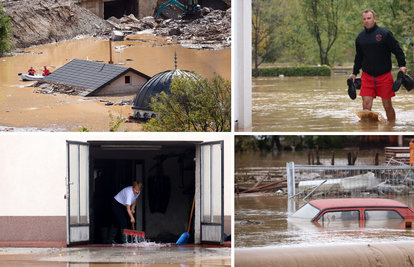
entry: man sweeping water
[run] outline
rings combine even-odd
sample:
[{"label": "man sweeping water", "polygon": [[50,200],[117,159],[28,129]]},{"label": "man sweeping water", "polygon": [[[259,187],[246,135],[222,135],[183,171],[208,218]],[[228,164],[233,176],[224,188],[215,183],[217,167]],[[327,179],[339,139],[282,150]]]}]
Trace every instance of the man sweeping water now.
[{"label": "man sweeping water", "polygon": [[108,238],[108,244],[115,244],[115,237],[120,229],[122,230],[121,234],[122,244],[127,242],[125,235],[123,234],[123,230],[127,228],[128,220],[130,220],[131,224],[135,223],[134,215],[138,197],[143,188],[143,183],[134,181],[131,186],[125,188],[118,193],[113,199],[111,205],[112,210],[116,218],[116,222],[112,225],[109,231]]},{"label": "man sweeping water", "polygon": [[[362,18],[365,29],[359,33],[355,41],[356,47],[356,52],[353,69],[353,73],[348,77],[348,93],[351,99],[356,99],[356,92],[355,79],[362,67],[360,96],[362,97],[362,101],[363,109],[371,111],[374,98],[378,96],[382,98],[382,102],[388,121],[395,121],[396,117],[391,98],[395,96],[395,92],[399,89],[407,72],[405,57],[404,53],[399,44],[390,31],[376,25],[376,16],[373,10],[367,9],[362,12]],[[391,52],[395,55],[398,63],[399,71],[395,83],[391,74],[392,65],[391,58]]]}]

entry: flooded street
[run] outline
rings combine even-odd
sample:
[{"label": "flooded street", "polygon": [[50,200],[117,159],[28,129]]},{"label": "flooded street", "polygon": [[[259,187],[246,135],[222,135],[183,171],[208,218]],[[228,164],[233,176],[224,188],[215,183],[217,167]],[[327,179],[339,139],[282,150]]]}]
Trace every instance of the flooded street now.
[{"label": "flooded street", "polygon": [[[105,106],[105,99],[117,103],[124,99],[132,100],[134,96],[114,97],[83,97],[63,95],[48,95],[32,93],[36,89],[28,86],[34,82],[22,82],[17,73],[26,73],[31,66],[40,74],[40,68],[46,65],[52,72],[75,58],[109,62],[109,42],[92,36],[68,41],[25,49],[29,53],[0,58],[0,126],[15,127],[30,127],[35,130],[44,129],[48,131],[77,131],[82,126],[87,128],[91,131],[109,131],[110,118],[107,111],[111,111],[114,117],[132,115],[131,106]],[[199,50],[185,48],[179,45],[166,45],[168,41],[153,36],[141,35],[127,36],[131,41],[112,42],[114,63],[133,68],[151,77],[160,72],[174,69],[174,53],[177,53],[178,68],[195,72],[210,78],[216,72],[227,79],[230,79],[231,68],[230,63],[231,53],[230,49],[218,50]],[[138,123],[123,123],[118,131],[140,131],[142,124]]]},{"label": "flooded street", "polygon": [[131,246],[88,248],[62,248],[58,249],[54,248],[0,248],[0,266],[54,266],[59,267],[64,266],[89,267],[87,266],[126,267],[143,267],[147,266],[160,267],[168,266],[177,267],[219,266],[231,266],[231,257],[230,248],[212,248],[181,246],[154,248],[137,247]]},{"label": "flooded street", "polygon": [[[392,99],[397,119],[395,123],[382,122],[362,121],[356,114],[362,110],[362,99],[359,95],[359,90],[357,90],[357,98],[352,101],[348,95],[346,80],[349,75],[333,75],[329,77],[275,77],[269,78],[265,77],[253,79],[252,94],[252,131],[257,132],[355,132],[387,132],[396,131],[401,132],[414,130],[414,112],[411,107],[414,100],[414,91],[407,92],[402,86]],[[377,97],[374,101],[372,111],[378,112],[386,118],[382,105],[381,98]],[[397,74],[393,72],[393,78]]]},{"label": "flooded street", "polygon": [[[399,225],[381,224],[364,224],[363,226],[358,224],[346,225],[341,224],[328,227],[319,227],[314,223],[287,221],[288,217],[306,203],[302,199],[303,197],[288,199],[287,193],[280,195],[273,193],[264,194],[254,193],[246,193],[235,197],[235,208],[234,212],[235,222],[235,248],[275,247],[344,244],[356,244],[401,241],[414,241],[414,232]],[[308,161],[307,151],[283,151],[276,153],[236,153],[235,158],[235,174],[241,187],[250,188],[257,182],[248,179],[244,180],[247,176],[257,174],[259,178],[267,172],[272,172],[276,176],[276,168],[279,168],[282,176],[278,179],[286,179],[286,170],[281,168],[286,166],[286,162],[293,162],[297,165],[307,165]],[[375,152],[379,152],[379,165],[385,165],[385,154],[383,149],[361,150],[357,149],[335,149],[335,166],[347,166],[347,153],[358,150],[358,157],[355,165],[374,165]],[[325,166],[331,165],[332,150],[319,150],[320,162]],[[395,199],[414,208],[414,198],[412,194],[395,196]],[[317,199],[309,197],[307,201]]]},{"label": "flooded street", "polygon": [[[412,229],[399,228],[394,225],[366,225],[363,228],[358,225],[336,225],[329,227],[318,227],[316,224],[304,222],[299,223],[286,220],[288,216],[306,203],[303,200],[295,198],[290,204],[287,196],[263,195],[241,195],[235,198],[235,248],[272,247],[330,245],[349,244],[374,243],[400,241],[414,241],[414,233]],[[397,196],[395,199],[413,207],[414,199],[411,195],[409,196]],[[306,199],[309,201],[313,199]]]}]

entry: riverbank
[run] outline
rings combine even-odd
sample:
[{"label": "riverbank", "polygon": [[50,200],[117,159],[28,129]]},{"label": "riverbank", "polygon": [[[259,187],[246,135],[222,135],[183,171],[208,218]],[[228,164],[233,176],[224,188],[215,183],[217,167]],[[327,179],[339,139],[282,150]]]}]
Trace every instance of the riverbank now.
[{"label": "riverbank", "polygon": [[151,16],[138,20],[132,13],[119,18],[111,17],[106,20],[102,19],[87,9],[82,7],[78,1],[67,0],[63,1],[48,0],[14,1],[0,0],[6,13],[10,16],[13,32],[11,39],[13,48],[17,51],[29,47],[70,40],[78,36],[91,36],[109,40],[113,30],[121,31],[125,35],[133,35],[144,32],[158,36],[164,36],[169,40],[188,48],[201,49],[218,49],[231,48],[231,8],[224,11],[203,7],[203,14],[200,18],[188,20],[176,19],[156,20]]}]

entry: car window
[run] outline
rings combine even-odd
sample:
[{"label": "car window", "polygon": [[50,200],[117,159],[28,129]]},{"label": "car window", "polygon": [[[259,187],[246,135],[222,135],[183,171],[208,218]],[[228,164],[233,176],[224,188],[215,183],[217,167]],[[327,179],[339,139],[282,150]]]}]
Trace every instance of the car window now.
[{"label": "car window", "polygon": [[355,210],[357,211],[329,211],[323,214],[317,221],[319,223],[327,222],[332,221],[336,221],[355,220],[359,220],[359,211]]},{"label": "car window", "polygon": [[291,215],[290,219],[294,219],[301,220],[310,221],[315,218],[320,211],[320,210],[316,208],[308,203],[303,206],[297,211],[293,214]]},{"label": "car window", "polygon": [[365,220],[375,220],[394,219],[403,219],[403,218],[397,211],[393,210],[365,210]]}]

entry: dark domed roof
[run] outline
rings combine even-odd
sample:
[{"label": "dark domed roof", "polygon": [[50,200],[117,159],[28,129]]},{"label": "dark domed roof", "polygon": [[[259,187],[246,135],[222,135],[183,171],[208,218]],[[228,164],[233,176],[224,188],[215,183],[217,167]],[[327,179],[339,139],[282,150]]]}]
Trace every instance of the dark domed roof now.
[{"label": "dark domed roof", "polygon": [[175,76],[180,75],[191,77],[198,76],[191,72],[185,70],[181,70],[177,69],[178,70],[171,70],[159,73],[154,76],[144,84],[137,94],[134,100],[132,107],[134,109],[152,110],[149,105],[151,101],[151,97],[155,96],[163,91],[167,94],[169,94],[170,90],[169,88],[171,83]]}]

